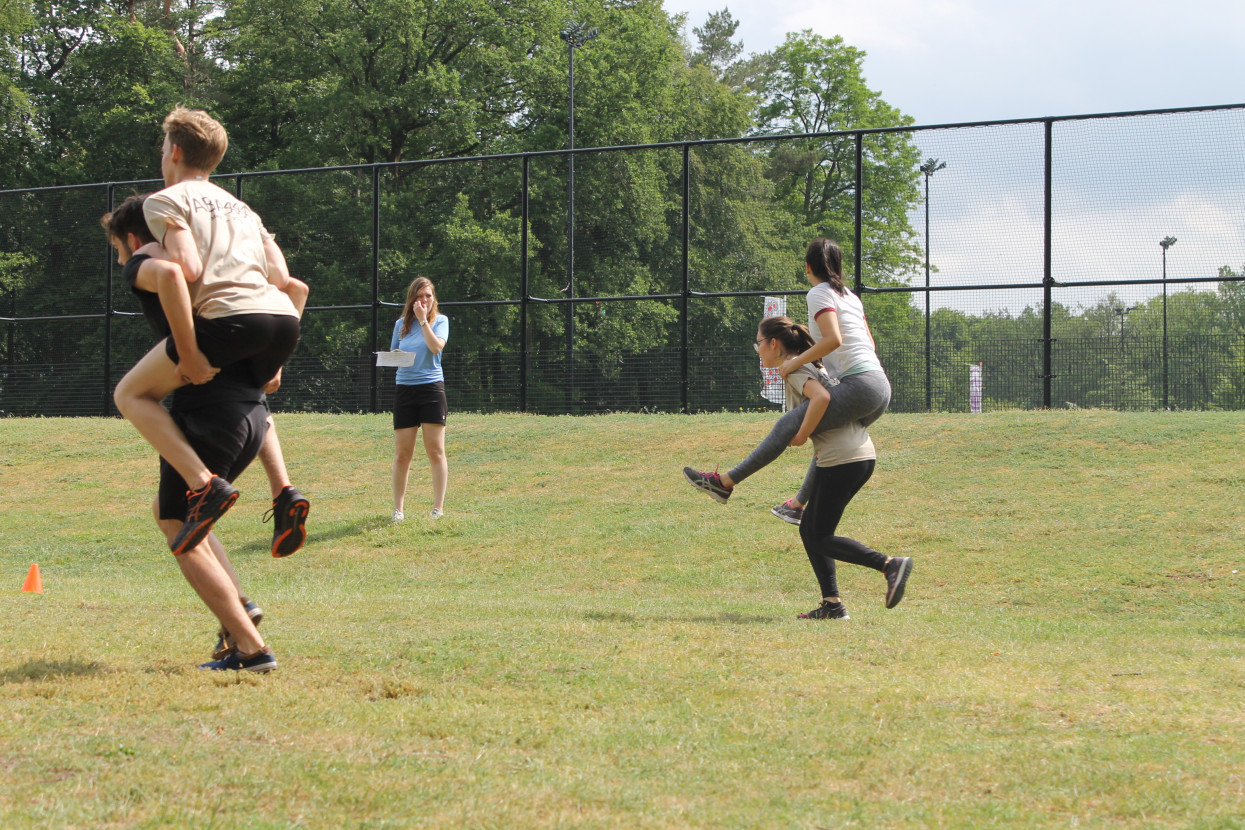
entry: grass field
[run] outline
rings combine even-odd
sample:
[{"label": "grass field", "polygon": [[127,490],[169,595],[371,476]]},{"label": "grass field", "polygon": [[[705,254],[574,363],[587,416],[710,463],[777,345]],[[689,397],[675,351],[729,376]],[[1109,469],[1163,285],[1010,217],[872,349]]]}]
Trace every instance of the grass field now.
[{"label": "grass field", "polygon": [[[729,468],[769,429],[770,415],[552,417],[454,415],[447,434],[452,478],[445,519],[426,520],[427,468],[417,456],[405,524],[389,523],[389,416],[282,415],[278,418],[295,482],[314,500],[307,549],[283,561],[270,558],[267,490],[258,466],[239,480],[244,497],[217,527],[250,593],[268,612],[262,628],[281,665],[267,677],[202,673],[216,625],[180,577],[150,518],[155,457],[121,420],[0,420],[0,827],[512,828],[1245,827],[1245,414],[1127,414],[1078,411],[946,416],[887,415],[872,430],[881,458],[874,478],[849,509],[840,532],[917,561],[904,603],[887,612],[879,574],[843,565],[840,580],[850,622],[799,621],[819,597],[796,530],[767,513],[799,484],[808,451],[792,450],[720,506],[682,481],[682,465]],[[44,594],[19,592],[31,562],[41,565]]]}]

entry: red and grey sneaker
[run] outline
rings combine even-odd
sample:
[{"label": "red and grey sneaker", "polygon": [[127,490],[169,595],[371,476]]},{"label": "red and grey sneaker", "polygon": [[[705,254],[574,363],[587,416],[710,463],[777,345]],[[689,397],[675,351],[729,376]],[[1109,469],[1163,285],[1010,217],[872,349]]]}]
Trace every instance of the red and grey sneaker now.
[{"label": "red and grey sneaker", "polygon": [[783,503],[772,508],[771,513],[775,516],[790,524],[800,526],[804,509],[795,505],[793,499],[789,499]]},{"label": "red and grey sneaker", "polygon": [[806,613],[802,613],[797,616],[802,619],[839,619],[846,620],[850,618],[844,605],[840,602],[832,602],[824,599],[819,606],[811,611]]},{"label": "red and grey sneaker", "polygon": [[683,470],[685,478],[695,487],[709,494],[711,498],[720,503],[726,504],[734,488],[728,488],[723,484],[717,471],[711,472],[702,472],[686,466]]},{"label": "red and grey sneaker", "polygon": [[188,509],[186,521],[170,546],[173,555],[180,555],[198,545],[211,531],[212,527],[233,505],[238,499],[239,491],[223,478],[214,474],[208,484],[200,490],[187,492]]},{"label": "red and grey sneaker", "polygon": [[893,557],[886,565],[883,570],[887,583],[886,602],[885,607],[889,609],[895,607],[901,600],[904,594],[906,583],[913,569],[913,559],[909,557]]},{"label": "red and grey sneaker", "polygon": [[271,551],[273,557],[285,557],[299,550],[305,542],[307,533],[305,524],[309,511],[309,500],[293,486],[287,484],[273,501],[273,507],[265,514],[263,521],[267,522],[271,517],[274,522],[273,542]]}]

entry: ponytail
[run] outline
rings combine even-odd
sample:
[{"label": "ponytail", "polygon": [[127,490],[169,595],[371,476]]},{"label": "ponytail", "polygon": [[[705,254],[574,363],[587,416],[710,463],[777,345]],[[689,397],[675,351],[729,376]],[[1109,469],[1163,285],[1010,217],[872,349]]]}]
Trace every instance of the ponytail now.
[{"label": "ponytail", "polygon": [[837,295],[843,296],[846,290],[842,277],[842,254],[840,246],[828,238],[820,237],[810,243],[806,252],[805,263],[811,270],[813,275],[821,282],[828,282]]}]

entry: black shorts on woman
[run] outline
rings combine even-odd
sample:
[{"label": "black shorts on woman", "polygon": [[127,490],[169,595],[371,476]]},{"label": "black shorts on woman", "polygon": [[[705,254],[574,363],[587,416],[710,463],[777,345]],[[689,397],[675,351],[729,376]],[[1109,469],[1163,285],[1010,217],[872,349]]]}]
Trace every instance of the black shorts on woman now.
[{"label": "black shorts on woman", "polygon": [[443,380],[424,384],[397,384],[396,388],[393,415],[394,430],[417,427],[423,424],[446,425],[448,407]]},{"label": "black shorts on woman", "polygon": [[[264,313],[247,313],[209,319],[195,315],[193,320],[197,345],[212,366],[221,369],[246,361],[256,385],[262,387],[275,377],[297,346],[300,334],[300,322],[298,317],[288,315]],[[166,341],[165,353],[176,365],[180,360],[172,337]]]}]

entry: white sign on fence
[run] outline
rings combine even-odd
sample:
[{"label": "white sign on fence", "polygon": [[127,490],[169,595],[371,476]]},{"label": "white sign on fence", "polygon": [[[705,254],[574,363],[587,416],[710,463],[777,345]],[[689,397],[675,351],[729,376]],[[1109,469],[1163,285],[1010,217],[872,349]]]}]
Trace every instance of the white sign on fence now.
[{"label": "white sign on fence", "polygon": [[[785,412],[786,398],[783,379],[777,369],[767,369],[762,364],[761,369],[763,380],[762,396],[769,401],[781,404]],[[785,297],[764,297],[764,317],[786,316],[787,305]]]},{"label": "white sign on fence", "polygon": [[983,367],[981,363],[977,364],[970,364],[969,387],[969,400],[970,412],[975,413],[982,413],[983,377]]}]

